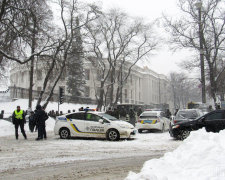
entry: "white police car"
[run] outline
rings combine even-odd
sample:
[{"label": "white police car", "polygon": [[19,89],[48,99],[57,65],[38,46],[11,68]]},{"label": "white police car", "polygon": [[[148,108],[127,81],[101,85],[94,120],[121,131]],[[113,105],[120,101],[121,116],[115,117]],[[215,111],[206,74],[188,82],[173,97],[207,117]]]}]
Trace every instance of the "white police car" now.
[{"label": "white police car", "polygon": [[60,116],[57,117],[54,129],[55,134],[60,136],[60,138],[65,139],[72,137],[84,137],[105,138],[111,141],[115,141],[120,139],[129,138],[133,135],[135,135],[136,131],[133,125],[124,121],[116,119],[116,118],[104,113],[100,112],[92,111],[85,112],[81,111],[83,112],[77,112],[64,115]]}]

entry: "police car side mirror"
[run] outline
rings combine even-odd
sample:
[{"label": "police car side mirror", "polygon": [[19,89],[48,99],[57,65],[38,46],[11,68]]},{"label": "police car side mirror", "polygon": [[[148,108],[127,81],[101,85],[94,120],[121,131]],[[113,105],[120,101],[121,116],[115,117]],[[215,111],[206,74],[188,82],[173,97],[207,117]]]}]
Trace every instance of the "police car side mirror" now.
[{"label": "police car side mirror", "polygon": [[103,119],[101,119],[100,118],[99,123],[103,124]]}]

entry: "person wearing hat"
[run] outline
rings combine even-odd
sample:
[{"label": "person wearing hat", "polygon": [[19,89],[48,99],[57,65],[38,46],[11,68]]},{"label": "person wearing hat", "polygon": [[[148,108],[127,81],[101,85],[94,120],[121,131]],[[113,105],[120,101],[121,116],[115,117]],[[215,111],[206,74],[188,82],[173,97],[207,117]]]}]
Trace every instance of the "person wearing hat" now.
[{"label": "person wearing hat", "polygon": [[15,127],[15,136],[18,141],[18,129],[20,126],[21,132],[26,140],[27,138],[24,128],[24,124],[26,123],[25,117],[25,114],[23,110],[20,109],[20,106],[17,106],[17,108],[13,113],[12,117],[12,121]]}]

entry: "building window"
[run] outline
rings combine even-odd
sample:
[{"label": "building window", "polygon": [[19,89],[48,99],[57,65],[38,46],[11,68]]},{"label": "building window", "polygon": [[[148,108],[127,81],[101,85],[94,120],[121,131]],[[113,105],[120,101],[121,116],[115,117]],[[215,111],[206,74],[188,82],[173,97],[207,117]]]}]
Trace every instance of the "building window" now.
[{"label": "building window", "polygon": [[86,85],[85,90],[85,97],[89,97],[90,95],[90,87],[87,87]]},{"label": "building window", "polygon": [[126,88],[125,91],[125,99],[127,99],[127,94],[128,96],[127,90]]},{"label": "building window", "polygon": [[24,72],[22,72],[21,77],[21,82],[24,82]]},{"label": "building window", "polygon": [[90,69],[85,69],[85,80],[90,80]]},{"label": "building window", "polygon": [[37,80],[42,80],[42,70],[37,70]]},{"label": "building window", "polygon": [[102,73],[101,75],[101,70],[97,70],[97,80],[100,81],[101,81]]}]

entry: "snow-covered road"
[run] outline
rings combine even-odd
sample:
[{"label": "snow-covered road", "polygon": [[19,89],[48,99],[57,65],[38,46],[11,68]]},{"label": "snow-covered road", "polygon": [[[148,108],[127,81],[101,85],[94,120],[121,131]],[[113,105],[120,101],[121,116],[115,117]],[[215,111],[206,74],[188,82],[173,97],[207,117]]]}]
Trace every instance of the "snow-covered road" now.
[{"label": "snow-covered road", "polygon": [[[37,134],[28,132],[28,140],[24,140],[20,134],[20,140],[16,141],[14,136],[11,135],[0,137],[0,169],[1,177],[5,177],[20,169],[23,171],[30,168],[41,167],[51,167],[59,165],[74,164],[87,161],[89,162],[94,161],[98,162],[116,159],[132,159],[135,163],[135,159],[142,159],[142,162],[139,163],[141,167],[143,162],[153,156],[158,157],[162,155],[166,152],[174,150],[182,142],[172,140],[170,137],[168,132],[163,133],[151,133],[137,134],[135,140],[111,142],[105,140],[87,139],[80,139],[62,140],[55,136],[52,131],[48,131],[48,139],[41,141],[35,141]],[[102,164],[107,168],[107,164],[103,163]],[[131,169],[127,169],[127,174]]]}]

